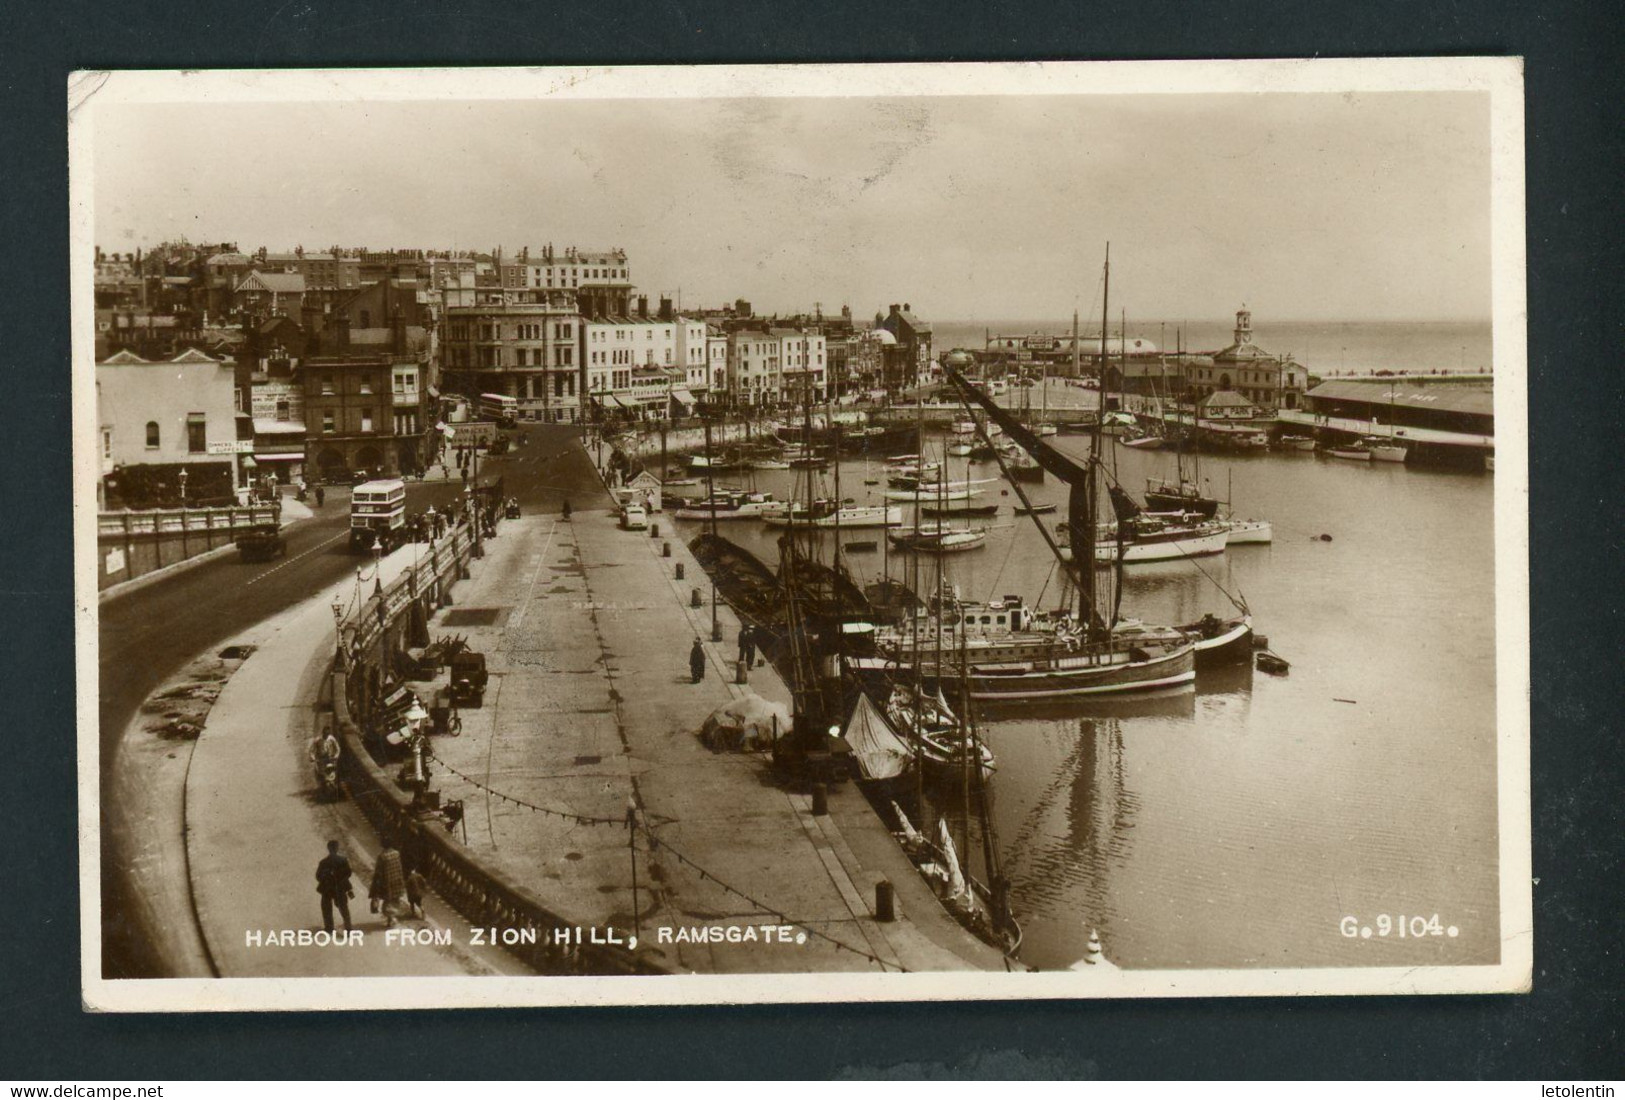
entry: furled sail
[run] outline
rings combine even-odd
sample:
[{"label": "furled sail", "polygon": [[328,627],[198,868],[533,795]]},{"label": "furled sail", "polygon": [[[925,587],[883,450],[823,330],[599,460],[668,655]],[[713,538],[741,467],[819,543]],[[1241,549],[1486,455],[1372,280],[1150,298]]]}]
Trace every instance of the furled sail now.
[{"label": "furled sail", "polygon": [[866,695],[861,693],[842,734],[852,749],[863,779],[878,780],[895,778],[906,770],[911,757],[908,747],[897,735],[881,713],[875,708]]}]

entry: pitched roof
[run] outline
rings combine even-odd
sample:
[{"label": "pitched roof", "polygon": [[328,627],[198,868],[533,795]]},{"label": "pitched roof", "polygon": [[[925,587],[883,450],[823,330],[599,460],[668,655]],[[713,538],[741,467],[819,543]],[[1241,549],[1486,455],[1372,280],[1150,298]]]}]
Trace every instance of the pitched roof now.
[{"label": "pitched roof", "polygon": [[1220,407],[1253,407],[1253,403],[1234,391],[1226,390],[1221,390],[1213,393],[1199,403],[1205,408]]},{"label": "pitched roof", "polygon": [[152,361],[143,358],[128,349],[124,349],[102,360],[98,365],[120,365],[147,364]]},{"label": "pitched roof", "polygon": [[304,275],[298,273],[251,271],[240,280],[235,289],[239,292],[247,290],[262,290],[274,293],[303,293],[305,289]]},{"label": "pitched roof", "polygon": [[1488,416],[1494,416],[1493,384],[1487,381],[1481,382],[1423,381],[1415,379],[1343,380],[1323,382],[1307,392],[1306,397],[1313,398],[1366,402],[1376,405],[1438,410]]}]

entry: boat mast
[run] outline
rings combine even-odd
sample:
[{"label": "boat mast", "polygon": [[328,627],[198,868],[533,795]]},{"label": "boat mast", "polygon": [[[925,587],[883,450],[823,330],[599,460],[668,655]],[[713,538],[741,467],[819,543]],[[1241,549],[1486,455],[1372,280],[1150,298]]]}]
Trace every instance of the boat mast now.
[{"label": "boat mast", "polygon": [[[910,617],[911,637],[913,645],[914,703],[912,728],[915,769],[915,813],[925,828],[925,803],[923,793],[923,733],[922,729],[923,679],[921,668],[922,651],[921,636],[922,625],[916,604],[909,604],[907,609]],[[918,489],[919,482],[916,478],[914,494],[914,541],[908,546],[911,577],[910,593],[915,601],[919,600],[919,575],[920,503]],[[923,477],[924,464],[924,402],[923,391],[916,389],[917,419],[917,476]]]},{"label": "boat mast", "polygon": [[1094,564],[1095,548],[1098,535],[1098,490],[1096,481],[1100,464],[1101,428],[1105,410],[1105,383],[1108,364],[1107,321],[1109,314],[1110,247],[1108,241],[1104,266],[1101,335],[1101,352],[1097,377],[1097,416],[1092,430],[1088,466],[1088,480],[1082,504],[1082,530],[1072,529],[1073,558],[1080,563],[1080,622],[1088,636],[1096,636],[1104,629],[1109,634],[1109,627],[1103,620]]}]

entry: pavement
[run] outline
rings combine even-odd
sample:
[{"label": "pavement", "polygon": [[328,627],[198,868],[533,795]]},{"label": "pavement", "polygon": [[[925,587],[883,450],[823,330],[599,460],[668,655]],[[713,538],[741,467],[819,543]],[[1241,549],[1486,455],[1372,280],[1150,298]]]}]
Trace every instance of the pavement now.
[{"label": "pavement", "polygon": [[[466,921],[432,895],[425,906],[426,919],[402,921],[397,937],[388,937],[383,916],[368,913],[367,887],[379,845],[357,808],[347,800],[325,803],[318,800],[307,750],[322,718],[320,707],[333,646],[332,601],[353,599],[354,585],[347,580],[233,639],[256,647],[225,684],[194,747],[185,785],[186,860],[197,921],[216,972],[223,977],[449,976],[530,973],[501,949],[475,946]],[[299,945],[297,933],[323,929],[314,873],[330,839],[338,839],[355,872],[351,915],[361,940],[340,946]],[[381,563],[386,586],[413,564],[411,547],[394,552]]]},{"label": "pavement", "polygon": [[[430,626],[433,634],[464,633],[488,656],[493,679],[483,708],[464,711],[465,736],[436,738],[436,785],[444,797],[465,799],[467,843],[577,923],[633,930],[674,969],[710,972],[1002,969],[1003,959],[948,918],[859,791],[847,784],[831,792],[829,815],[813,816],[807,797],[782,790],[763,756],[711,753],[696,737],[705,716],[743,690],[730,683],[738,624],[722,607],[723,644],[705,646],[711,665],[701,685],[689,683],[686,654],[695,636],[709,639],[710,607],[691,608],[689,595],[704,575],[681,544],[618,529],[595,471],[572,432],[536,430],[529,448],[482,468],[483,481],[503,473],[526,514],[506,522]],[[163,753],[172,785],[184,764],[184,806],[146,807],[156,822],[120,815],[117,794],[142,776],[109,777],[114,847],[104,844],[103,865],[139,886],[140,874],[119,855],[149,833],[167,888],[111,916],[194,927],[200,957],[222,976],[455,975],[526,972],[501,949],[474,946],[465,921],[431,897],[426,921],[406,924],[450,941],[430,945],[386,942],[381,919],[366,913],[365,889],[378,843],[351,802],[317,803],[307,756],[332,637],[331,600],[353,598],[355,559],[344,553],[342,508],[329,498],[326,516],[294,527],[309,545],[266,569],[234,564],[233,598],[220,599],[218,569],[209,565],[102,609],[103,739],[117,744],[129,718],[109,729],[109,650],[131,655],[134,676],[158,682],[211,644],[254,645],[226,681],[188,758]],[[271,934],[314,932],[322,927],[313,871],[330,838],[339,839],[356,872],[360,946],[266,946]],[[679,942],[677,931],[767,925],[793,925],[788,942]],[[883,875],[897,890],[900,921],[881,925],[870,917],[875,882]],[[766,667],[753,671],[750,688],[771,699],[788,701],[785,685]],[[176,647],[176,628],[191,648],[164,671],[165,645],[148,659],[134,648],[144,639]],[[652,850],[640,830],[633,846],[623,825],[629,800],[658,839]],[[384,559],[385,582],[411,564],[410,546]],[[157,973],[196,972],[164,963],[161,937],[153,936]],[[236,620],[267,603],[283,605],[247,624]],[[594,826],[544,811],[614,821]],[[576,504],[571,522],[557,514],[567,498]],[[169,880],[184,865],[190,892]],[[208,628],[188,621],[213,611]]]},{"label": "pavement", "polygon": [[[578,924],[630,930],[667,965],[685,972],[1003,969],[1002,955],[969,936],[946,914],[858,790],[848,784],[831,793],[831,813],[814,817],[808,797],[783,790],[764,755],[713,753],[696,736],[706,716],[746,690],[732,683],[739,623],[725,605],[718,611],[724,642],[710,644],[709,587],[698,565],[658,515],[659,534],[622,531],[600,490],[592,501],[577,498],[571,521],[548,513],[505,522],[471,579],[431,623],[431,634],[467,634],[472,648],[486,654],[491,680],[482,708],[462,710],[463,736],[435,740],[436,784],[444,798],[463,799],[468,845]],[[698,928],[791,924],[803,942],[690,942]],[[902,920],[882,925],[871,919],[875,882],[884,875],[897,887]],[[791,693],[770,666],[752,671],[748,690],[788,705]],[[659,839],[652,851],[621,824],[631,803]],[[686,660],[694,638],[701,638],[710,664],[702,683],[692,684]],[[586,461],[579,450],[565,462]],[[703,606],[690,606],[696,588]]]},{"label": "pavement", "polygon": [[[285,496],[287,555],[271,562],[243,563],[233,551],[210,556],[128,590],[121,586],[99,602],[97,644],[103,946],[102,971],[105,977],[157,977],[192,973],[203,954],[190,909],[177,909],[167,901],[174,896],[161,871],[173,863],[162,851],[175,846],[182,827],[179,802],[164,806],[153,803],[154,767],[168,768],[171,751],[184,763],[192,743],[169,744],[161,754],[122,751],[144,703],[184,667],[342,578],[353,578],[355,568],[367,560],[348,553],[348,489],[333,489],[322,508],[312,510]],[[460,494],[460,483],[420,484],[408,484],[408,506],[414,511],[447,503]]]}]

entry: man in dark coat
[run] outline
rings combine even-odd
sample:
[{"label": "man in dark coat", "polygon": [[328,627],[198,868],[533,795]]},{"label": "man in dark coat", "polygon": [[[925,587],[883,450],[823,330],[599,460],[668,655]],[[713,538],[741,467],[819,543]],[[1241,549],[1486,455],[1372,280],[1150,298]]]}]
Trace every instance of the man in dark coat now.
[{"label": "man in dark coat", "polygon": [[747,670],[754,667],[756,651],[756,636],[753,628],[748,624],[740,627],[739,638],[739,659],[744,665]]},{"label": "man in dark coat", "polygon": [[320,861],[316,870],[316,877],[325,929],[330,933],[334,931],[333,911],[336,906],[343,919],[346,933],[352,928],[348,902],[354,893],[351,884],[352,869],[349,862],[345,856],[339,853],[339,842],[331,839],[327,844],[328,855]]},{"label": "man in dark coat", "polygon": [[693,683],[697,684],[701,682],[704,676],[706,661],[706,657],[700,639],[696,638],[691,649],[689,660],[690,669]]}]

